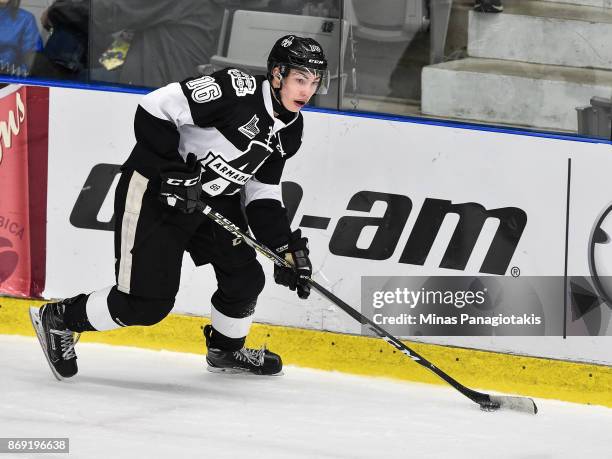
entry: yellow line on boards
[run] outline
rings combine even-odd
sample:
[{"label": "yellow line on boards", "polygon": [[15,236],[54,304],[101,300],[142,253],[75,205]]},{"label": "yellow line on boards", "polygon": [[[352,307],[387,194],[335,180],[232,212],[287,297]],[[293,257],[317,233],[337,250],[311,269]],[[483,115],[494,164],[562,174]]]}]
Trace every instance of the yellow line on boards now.
[{"label": "yellow line on boards", "polygon": [[[539,398],[547,398],[612,407],[612,367],[608,366],[522,356],[446,346],[410,342],[409,346],[465,385],[471,388],[519,394]],[[370,376],[385,377],[427,383],[446,384],[431,372],[412,362],[399,352],[380,339],[375,338],[264,324],[253,324],[247,344],[257,347],[263,345],[280,354],[285,364]],[[84,333],[80,341],[200,354],[206,353],[201,329],[210,319],[176,314],[172,314],[160,323],[150,327],[130,327],[102,333]],[[42,301],[1,297],[0,302],[0,334],[34,335],[29,319],[28,306],[41,306]]]}]

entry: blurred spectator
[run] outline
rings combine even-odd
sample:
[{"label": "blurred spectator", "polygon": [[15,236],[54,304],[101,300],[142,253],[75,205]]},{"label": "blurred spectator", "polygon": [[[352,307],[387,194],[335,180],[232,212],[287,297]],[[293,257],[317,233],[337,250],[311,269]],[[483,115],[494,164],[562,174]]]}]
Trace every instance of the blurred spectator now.
[{"label": "blurred spectator", "polygon": [[502,0],[475,0],[474,6],[474,10],[481,12],[490,13],[501,13],[503,10]]},{"label": "blurred spectator", "polygon": [[55,0],[48,9],[43,12],[41,19],[42,26],[51,33],[42,53],[38,54],[32,69],[32,75],[63,79],[82,78],[87,77],[88,51],[88,37],[90,0]]},{"label": "blurred spectator", "polygon": [[[151,87],[159,87],[174,81],[179,81],[195,74],[197,66],[208,63],[216,51],[225,9],[252,9],[294,14],[303,14],[304,2],[296,0],[95,0],[92,2],[91,61],[91,80]],[[327,0],[319,4],[337,3],[338,0]]]},{"label": "blurred spectator", "polygon": [[[339,0],[325,0],[321,1],[299,2],[293,2],[299,4],[304,4],[301,7],[301,14],[311,16],[325,17],[332,18],[340,18],[340,9]],[[288,0],[284,0],[287,2],[288,4]]]},{"label": "blurred spectator", "polygon": [[92,33],[91,76],[92,80],[151,87],[159,87],[174,81],[179,81],[194,74],[197,65],[209,62],[211,56],[215,50],[222,22],[225,2],[220,0],[95,0],[92,5]]},{"label": "blurred spectator", "polygon": [[34,16],[30,13],[20,8],[20,0],[0,0],[0,73],[18,76],[28,76],[32,61],[36,52],[42,50],[42,42]]}]

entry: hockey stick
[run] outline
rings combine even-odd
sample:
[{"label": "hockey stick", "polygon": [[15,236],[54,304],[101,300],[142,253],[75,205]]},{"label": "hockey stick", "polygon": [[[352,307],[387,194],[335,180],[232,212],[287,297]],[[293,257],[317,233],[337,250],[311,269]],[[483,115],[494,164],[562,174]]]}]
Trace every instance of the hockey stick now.
[{"label": "hockey stick", "polygon": [[[538,410],[534,401],[530,398],[524,397],[492,395],[475,391],[466,387],[390,334],[312,279],[306,278],[311,287],[364,326],[398,350],[417,363],[433,372],[442,379],[471,400],[480,405],[481,409],[488,411],[494,411],[500,409],[507,409],[536,414]],[[226,230],[240,238],[248,245],[280,267],[292,268],[292,265],[282,258],[247,234],[222,215],[216,212],[209,206],[201,204],[199,210]]]}]

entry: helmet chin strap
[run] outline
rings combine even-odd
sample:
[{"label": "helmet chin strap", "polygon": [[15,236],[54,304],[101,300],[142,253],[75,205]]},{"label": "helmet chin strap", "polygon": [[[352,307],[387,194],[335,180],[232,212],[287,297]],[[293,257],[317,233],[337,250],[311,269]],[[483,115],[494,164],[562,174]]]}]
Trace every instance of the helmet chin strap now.
[{"label": "helmet chin strap", "polygon": [[280,87],[276,88],[271,84],[270,84],[272,96],[273,109],[279,119],[285,123],[289,123],[296,115],[296,113],[289,110],[283,105],[280,92],[283,84],[282,77],[283,76],[279,76],[280,82]]}]

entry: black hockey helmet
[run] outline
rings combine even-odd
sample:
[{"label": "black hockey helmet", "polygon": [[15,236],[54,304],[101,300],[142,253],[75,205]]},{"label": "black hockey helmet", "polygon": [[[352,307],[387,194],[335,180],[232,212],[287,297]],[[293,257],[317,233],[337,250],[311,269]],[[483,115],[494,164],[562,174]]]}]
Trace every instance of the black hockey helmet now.
[{"label": "black hockey helmet", "polygon": [[287,76],[290,69],[297,69],[304,70],[320,78],[320,83],[316,94],[326,94],[329,87],[329,80],[330,80],[327,60],[320,44],[315,39],[301,37],[294,35],[286,35],[277,40],[270,52],[267,63],[268,80],[272,80],[272,69],[275,67],[280,67],[280,72],[283,77]]}]

